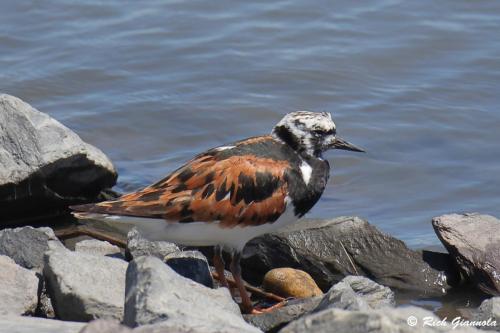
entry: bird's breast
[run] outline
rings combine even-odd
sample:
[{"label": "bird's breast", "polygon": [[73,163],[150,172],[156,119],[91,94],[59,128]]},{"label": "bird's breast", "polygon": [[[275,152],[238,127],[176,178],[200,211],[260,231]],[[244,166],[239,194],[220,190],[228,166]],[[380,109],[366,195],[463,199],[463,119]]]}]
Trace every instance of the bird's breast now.
[{"label": "bird's breast", "polygon": [[329,167],[328,162],[319,159],[303,160],[296,168],[287,172],[285,177],[288,183],[289,195],[293,204],[296,216],[301,217],[307,213],[316,203],[320,198],[326,186],[329,176]]}]

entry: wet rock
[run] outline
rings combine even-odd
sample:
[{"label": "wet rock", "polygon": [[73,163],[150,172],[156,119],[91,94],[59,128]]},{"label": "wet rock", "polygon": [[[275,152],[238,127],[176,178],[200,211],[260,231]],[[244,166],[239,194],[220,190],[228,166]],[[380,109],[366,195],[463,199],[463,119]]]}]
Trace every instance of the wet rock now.
[{"label": "wet rock", "polygon": [[478,321],[495,321],[495,325],[487,326],[483,325],[483,329],[500,331],[500,297],[493,297],[482,302],[482,303],[473,317],[473,320]]},{"label": "wet rock", "polygon": [[45,263],[44,274],[47,280],[49,293],[58,318],[65,320],[82,321],[87,321],[98,318],[110,318],[121,319],[123,315],[125,282],[126,262],[119,259],[74,252],[64,249],[52,247],[45,255]]},{"label": "wet rock", "polygon": [[276,294],[286,298],[290,297],[299,298],[303,298],[319,296],[323,295],[323,293],[309,274],[303,271],[291,268],[277,268],[269,271],[264,277],[262,285],[265,290]]},{"label": "wet rock", "polygon": [[133,333],[132,329],[129,328],[120,324],[120,322],[116,320],[104,319],[99,319],[91,322],[84,327],[79,333]]},{"label": "wet rock", "polygon": [[297,320],[292,322],[282,329],[279,333],[298,333],[306,332],[325,333],[329,332],[342,333],[379,333],[394,332],[403,333],[426,332],[430,333],[437,332],[446,332],[475,333],[480,332],[478,329],[469,327],[459,327],[454,330],[450,324],[446,324],[424,325],[424,320],[438,322],[439,318],[429,311],[413,306],[401,308],[387,308],[376,310],[350,311],[334,308],[327,309],[322,311],[304,316]]},{"label": "wet rock", "polygon": [[11,258],[19,265],[26,268],[31,269],[41,270],[43,266],[43,256],[49,247],[49,242],[54,242],[62,246],[61,244],[54,234],[53,230],[47,227],[38,228],[28,227],[0,230],[0,255],[5,255]]},{"label": "wet rock", "polygon": [[337,219],[325,220],[304,220],[287,229],[277,233],[264,235],[249,242],[244,250],[243,270],[245,279],[255,284],[260,284],[262,276],[268,271],[276,267],[290,267],[303,270],[310,274],[322,290],[327,290],[336,282],[348,275],[363,275],[368,276],[380,284],[401,289],[412,290],[424,295],[441,295],[445,289],[449,288],[444,272],[435,269],[422,259],[422,253],[410,250],[403,242],[380,231],[366,221],[356,217],[342,217]]},{"label": "wet rock", "polygon": [[214,285],[207,259],[200,251],[180,251],[169,254],[164,257],[164,262],[168,264],[174,271],[183,276],[208,287],[213,289]]},{"label": "wet rock", "polygon": [[110,160],[98,149],[82,141],[77,134],[49,116],[33,108],[28,104],[13,96],[0,94],[0,166],[0,211],[2,211],[2,221],[6,222],[21,218],[38,215],[63,208],[70,204],[95,200],[102,189],[112,187],[116,181],[117,174]]},{"label": "wet rock", "polygon": [[144,238],[135,227],[129,232],[127,236],[127,240],[126,257],[130,260],[135,259],[141,256],[154,256],[163,260],[167,255],[180,251],[179,247],[173,243],[168,242],[164,241],[150,241]]},{"label": "wet rock", "polygon": [[35,273],[18,265],[10,258],[6,256],[0,256],[0,314],[14,314],[19,315],[34,314],[38,303],[38,296],[39,280]]},{"label": "wet rock", "polygon": [[281,308],[278,308],[272,311],[261,314],[251,315],[244,315],[245,320],[265,332],[276,332],[285,325],[301,316],[314,310],[318,305],[322,298],[318,296],[309,298],[299,299],[289,301],[287,305]]},{"label": "wet rock", "polygon": [[493,295],[500,295],[500,221],[492,216],[474,213],[472,214],[453,214],[440,216],[433,219],[432,223],[435,231],[439,238],[455,261],[462,273],[479,288],[484,292]]},{"label": "wet rock", "polygon": [[348,310],[361,310],[376,309],[386,307],[391,307],[395,305],[394,292],[388,288],[380,285],[365,277],[357,276],[349,276],[333,286],[323,298],[316,310],[317,311],[323,310],[329,308],[338,308]]},{"label": "wet rock", "polygon": [[146,257],[142,256],[131,262],[127,270],[126,281],[125,312],[123,321],[127,326],[134,327],[140,325],[157,324],[165,331],[182,332],[260,332],[258,329],[246,323],[241,316],[238,306],[232,299],[228,290],[224,288],[213,290],[181,276],[160,260],[152,256]]},{"label": "wet rock", "polygon": [[107,256],[111,257],[122,258],[121,249],[117,246],[110,243],[106,241],[102,241],[94,239],[89,240],[83,240],[75,244],[75,252],[79,252],[101,256]]},{"label": "wet rock", "polygon": [[82,328],[85,324],[83,323],[72,322],[41,318],[9,315],[5,316],[0,315],[0,333],[73,333],[79,333]]}]

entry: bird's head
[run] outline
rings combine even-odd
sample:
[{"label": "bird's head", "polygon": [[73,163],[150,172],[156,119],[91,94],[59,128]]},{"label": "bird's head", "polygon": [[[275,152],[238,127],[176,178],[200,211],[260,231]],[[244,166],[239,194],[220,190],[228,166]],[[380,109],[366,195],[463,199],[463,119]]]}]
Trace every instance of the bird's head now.
[{"label": "bird's head", "polygon": [[338,149],[349,150],[359,152],[364,152],[364,150],[336,136],[336,126],[332,118],[330,113],[324,112],[299,111],[286,114],[272,131],[272,135],[276,138],[284,142],[300,154],[318,157],[321,157],[323,152],[330,149]]}]

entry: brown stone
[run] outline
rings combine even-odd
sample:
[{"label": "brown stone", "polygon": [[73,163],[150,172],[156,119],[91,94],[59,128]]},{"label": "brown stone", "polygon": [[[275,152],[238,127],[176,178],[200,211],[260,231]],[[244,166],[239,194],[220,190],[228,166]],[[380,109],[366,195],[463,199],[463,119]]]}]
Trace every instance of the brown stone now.
[{"label": "brown stone", "polygon": [[284,297],[288,297],[303,298],[319,296],[323,295],[323,293],[309,274],[301,270],[290,268],[277,268],[269,271],[264,277],[263,284],[263,288],[268,291]]},{"label": "brown stone", "polygon": [[465,214],[452,214],[435,217],[432,222],[435,232],[450,254],[453,257],[463,276],[484,292],[495,296],[500,294],[500,220],[492,216],[475,213],[469,213]]}]

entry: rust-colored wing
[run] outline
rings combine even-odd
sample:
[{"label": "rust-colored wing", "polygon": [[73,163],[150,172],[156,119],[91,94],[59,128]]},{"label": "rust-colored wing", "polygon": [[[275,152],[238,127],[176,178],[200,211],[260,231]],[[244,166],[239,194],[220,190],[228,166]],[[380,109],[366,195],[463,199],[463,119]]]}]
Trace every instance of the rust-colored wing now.
[{"label": "rust-colored wing", "polygon": [[275,222],[284,211],[286,207],[286,198],[288,191],[285,175],[290,166],[286,160],[280,160],[248,154],[231,154],[224,150],[214,149],[204,154],[200,155],[161,181],[140,191],[124,195],[117,200],[103,202],[93,205],[72,206],[73,210],[90,212],[166,219],[167,221],[183,223],[220,221],[220,227],[227,227],[255,225]]}]

